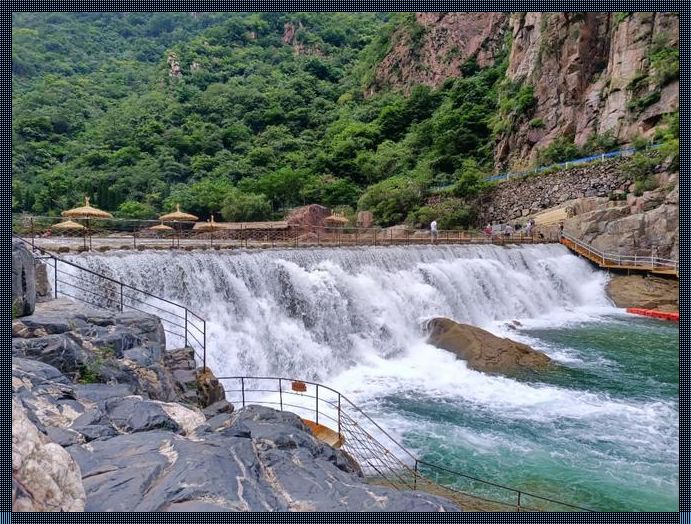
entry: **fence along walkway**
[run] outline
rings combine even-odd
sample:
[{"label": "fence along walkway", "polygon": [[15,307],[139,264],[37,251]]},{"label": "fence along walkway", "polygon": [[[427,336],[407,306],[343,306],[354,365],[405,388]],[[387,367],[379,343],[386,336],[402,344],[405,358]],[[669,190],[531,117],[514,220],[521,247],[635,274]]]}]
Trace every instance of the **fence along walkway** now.
[{"label": "fence along walkway", "polygon": [[32,246],[31,242],[18,236],[12,237],[26,243],[35,259],[45,263],[52,274],[49,278],[54,298],[67,297],[99,308],[121,312],[131,310],[155,315],[159,317],[172,346],[179,344],[193,349],[199,362],[206,368],[206,321],[198,315],[181,305],[150,293],[61,258],[37,246]]},{"label": "fence along walkway", "polygon": [[626,255],[607,253],[596,249],[590,245],[577,239],[570,235],[564,234],[560,241],[561,243],[574,252],[586,258],[600,267],[606,269],[614,269],[632,271],[640,271],[663,275],[676,276],[678,279],[678,261],[652,256]]},{"label": "fence along walkway", "polygon": [[370,482],[399,489],[424,491],[450,499],[467,511],[592,511],[586,508],[505,486],[446,468],[417,458],[351,401],[336,390],[314,382],[278,377],[237,377],[218,377],[225,390],[227,400],[237,406],[257,404],[295,413],[305,420],[310,428],[321,428],[314,435],[325,434],[332,444],[336,444],[356,462]]},{"label": "fence along walkway", "polygon": [[[211,248],[217,249],[228,248],[335,247],[345,247],[429,245],[432,240],[430,231],[399,228],[379,229],[375,228],[307,226],[283,227],[273,227],[267,222],[262,229],[251,228],[249,224],[241,224],[237,227],[226,227],[218,222],[215,231],[200,232],[191,228],[193,223],[185,224],[186,229],[180,229],[166,236],[148,229],[160,221],[108,219],[94,221],[92,234],[94,249],[100,251],[115,249],[165,249],[178,247],[184,249]],[[63,219],[56,217],[45,217],[31,216],[25,218],[15,217],[14,232],[31,239],[32,244],[53,250],[67,248],[72,251],[82,251],[83,237],[81,232],[76,236],[43,236],[50,227]],[[536,232],[529,236],[520,230],[509,236],[501,234],[486,235],[480,232],[457,230],[439,230],[435,244],[493,244],[497,245],[554,242],[558,241],[558,237],[549,233],[541,238]],[[229,226],[238,226],[238,224],[225,224]]]}]

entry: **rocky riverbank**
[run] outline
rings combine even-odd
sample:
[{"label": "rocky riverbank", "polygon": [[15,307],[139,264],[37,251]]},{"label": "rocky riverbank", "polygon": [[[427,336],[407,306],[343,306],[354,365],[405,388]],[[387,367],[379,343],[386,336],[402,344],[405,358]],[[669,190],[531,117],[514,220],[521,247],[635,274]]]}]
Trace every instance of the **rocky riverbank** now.
[{"label": "rocky riverbank", "polygon": [[66,300],[35,302],[34,259],[21,244],[13,244],[13,293],[14,308],[12,377],[13,397],[13,511],[458,511],[457,507],[443,498],[419,492],[403,491],[368,484],[350,456],[317,440],[298,415],[253,405],[238,411],[224,399],[223,388],[208,370],[197,369],[191,348],[165,351],[165,335],[159,318],[141,313],[116,313],[88,307]]},{"label": "rocky riverbank", "polygon": [[679,281],[675,280],[651,276],[637,275],[613,275],[608,283],[607,288],[608,294],[617,307],[626,308],[632,307],[665,311],[679,311]]}]

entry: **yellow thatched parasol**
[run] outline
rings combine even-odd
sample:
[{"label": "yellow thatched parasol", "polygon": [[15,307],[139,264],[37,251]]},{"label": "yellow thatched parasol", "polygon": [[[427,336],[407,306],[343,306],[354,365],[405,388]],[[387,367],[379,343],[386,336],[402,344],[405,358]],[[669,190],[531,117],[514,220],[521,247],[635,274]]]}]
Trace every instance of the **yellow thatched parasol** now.
[{"label": "yellow thatched parasol", "polygon": [[330,226],[343,226],[349,222],[347,218],[341,215],[333,214],[324,219],[325,223]]},{"label": "yellow thatched parasol", "polygon": [[[176,211],[160,216],[159,218],[162,222],[167,221],[176,223],[179,222],[192,222],[198,220],[198,217],[192,214],[187,213],[180,211],[180,204],[176,204]],[[178,240],[178,247],[180,242],[180,233],[179,228],[176,227],[176,231]]]},{"label": "yellow thatched parasol", "polygon": [[[90,206],[90,197],[85,196],[84,206],[71,209],[61,213],[62,216],[71,218],[84,219],[86,220],[86,232],[89,237],[89,248],[91,248],[91,232],[89,229],[89,219],[103,219],[112,218],[112,214],[102,210]],[[84,247],[86,250],[86,234],[84,237]]]},{"label": "yellow thatched parasol", "polygon": [[211,238],[211,244],[213,247],[213,232],[218,229],[220,229],[215,222],[212,214],[211,218],[205,223],[200,224],[196,226],[197,231],[206,232],[211,232],[210,240]]},{"label": "yellow thatched parasol", "polygon": [[158,225],[147,228],[147,229],[151,231],[155,231],[165,233],[165,232],[174,231],[174,228],[171,227],[164,224],[158,224]]},{"label": "yellow thatched parasol", "polygon": [[83,230],[86,228],[80,224],[68,219],[68,220],[52,225],[50,229],[65,230]]},{"label": "yellow thatched parasol", "polygon": [[93,218],[97,219],[112,218],[112,214],[102,210],[93,207],[89,205],[90,198],[85,195],[85,206],[74,208],[61,213],[62,216],[72,218],[78,218],[89,219]]},{"label": "yellow thatched parasol", "polygon": [[199,220],[197,216],[187,213],[180,211],[180,204],[176,204],[176,211],[171,213],[166,214],[159,217],[160,221],[174,221],[172,222],[178,221],[182,222],[189,221],[194,221]]}]

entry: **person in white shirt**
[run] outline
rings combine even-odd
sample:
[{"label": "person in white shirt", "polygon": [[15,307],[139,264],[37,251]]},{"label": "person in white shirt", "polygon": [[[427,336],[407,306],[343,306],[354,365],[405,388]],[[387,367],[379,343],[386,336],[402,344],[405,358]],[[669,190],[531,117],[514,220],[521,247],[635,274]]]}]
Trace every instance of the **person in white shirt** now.
[{"label": "person in white shirt", "polygon": [[436,243],[438,235],[437,222],[436,220],[433,220],[430,225],[431,233],[431,241],[432,243]]}]

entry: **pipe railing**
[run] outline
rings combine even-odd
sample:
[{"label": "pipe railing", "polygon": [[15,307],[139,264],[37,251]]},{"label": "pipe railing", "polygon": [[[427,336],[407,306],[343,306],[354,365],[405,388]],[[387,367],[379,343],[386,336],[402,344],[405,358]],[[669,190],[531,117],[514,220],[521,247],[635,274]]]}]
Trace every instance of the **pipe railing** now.
[{"label": "pipe railing", "polygon": [[51,274],[49,278],[54,298],[67,297],[104,309],[120,311],[131,310],[155,315],[160,318],[165,332],[175,338],[173,344],[177,341],[193,349],[202,366],[206,369],[206,320],[184,306],[153,294],[59,257],[23,238],[14,235],[14,238],[23,242],[30,248],[35,259],[45,263]]},{"label": "pipe railing", "polygon": [[[251,223],[218,224],[216,230],[203,232],[193,229],[193,223],[177,223],[175,229],[167,234],[149,230],[157,221],[121,219],[92,220],[88,234],[90,238],[100,239],[95,249],[104,251],[116,248],[124,249],[169,248],[208,248],[217,249],[233,247],[314,247],[403,246],[423,244],[514,244],[556,242],[559,238],[551,231],[545,235],[533,230],[530,234],[520,230],[509,235],[499,232],[487,233],[467,230],[439,230],[435,238],[430,230],[406,228],[395,229],[367,228],[352,226],[287,226],[283,223],[263,223],[260,227]],[[14,233],[31,239],[32,245],[53,246],[65,248],[70,241],[77,241],[73,249],[80,251],[91,248],[91,242],[81,242],[87,230],[54,234],[50,227],[61,221],[60,217],[31,216],[25,217],[15,216],[13,222]]]},{"label": "pipe railing", "polygon": [[593,511],[586,508],[485,480],[444,467],[418,458],[348,398],[333,388],[314,382],[282,377],[236,377],[217,377],[225,390],[227,400],[238,407],[256,404],[294,413],[329,429],[337,435],[340,448],[356,461],[365,476],[372,482],[379,483],[399,489],[421,490],[449,498],[468,510],[501,511]]},{"label": "pipe railing", "polygon": [[567,233],[563,233],[561,238],[585,252],[586,256],[594,261],[598,261],[602,264],[639,267],[644,268],[663,269],[675,270],[678,274],[678,260],[675,260],[659,257],[655,255],[623,255],[619,253],[610,253],[599,250]]}]

